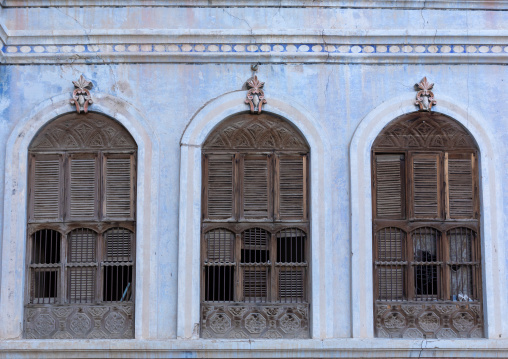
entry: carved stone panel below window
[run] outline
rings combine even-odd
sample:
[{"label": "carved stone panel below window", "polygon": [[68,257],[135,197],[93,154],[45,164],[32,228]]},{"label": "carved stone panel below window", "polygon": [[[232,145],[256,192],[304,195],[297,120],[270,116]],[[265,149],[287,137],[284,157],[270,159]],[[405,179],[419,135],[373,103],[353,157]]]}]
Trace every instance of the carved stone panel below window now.
[{"label": "carved stone panel below window", "polygon": [[134,304],[121,303],[112,305],[62,305],[42,306],[25,308],[25,338],[30,339],[129,339],[134,338],[134,328],[133,324],[134,312]]},{"label": "carved stone panel below window", "polygon": [[268,339],[291,338],[309,338],[309,305],[305,303],[260,305],[258,304],[240,303],[242,304],[206,304],[202,305],[201,326],[201,338],[231,338],[236,339],[251,338]]},{"label": "carved stone panel below window", "polygon": [[412,339],[423,338],[429,339],[434,338],[440,339],[463,338],[484,338],[482,306],[477,302],[458,302],[432,303],[410,302],[397,304],[391,303],[376,303],[375,307],[376,323],[376,337],[393,338],[408,338]]}]

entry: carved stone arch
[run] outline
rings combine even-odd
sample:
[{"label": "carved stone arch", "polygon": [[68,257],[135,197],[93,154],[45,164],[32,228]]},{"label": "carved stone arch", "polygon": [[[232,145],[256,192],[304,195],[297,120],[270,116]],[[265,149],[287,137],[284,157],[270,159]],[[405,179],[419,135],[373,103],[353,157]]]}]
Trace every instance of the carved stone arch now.
[{"label": "carved stone arch", "polygon": [[399,117],[395,119],[386,126],[377,137],[374,142],[372,148],[377,150],[380,149],[387,150],[417,148],[428,150],[437,150],[458,148],[465,149],[477,149],[478,147],[474,139],[462,125],[447,115],[435,112],[413,112]]},{"label": "carved stone arch", "polygon": [[85,114],[67,113],[44,126],[31,142],[29,149],[39,151],[72,150],[84,150],[88,149],[101,150],[106,150],[120,147],[123,149],[136,149],[137,146],[135,141],[127,130],[118,122],[102,114],[91,112]]},{"label": "carved stone arch", "polygon": [[226,119],[219,124],[208,137],[203,145],[203,149],[238,148],[246,148],[264,150],[286,150],[309,151],[309,147],[304,138],[293,125],[278,116],[265,112],[259,115],[252,115],[248,113],[243,113],[234,115]]}]

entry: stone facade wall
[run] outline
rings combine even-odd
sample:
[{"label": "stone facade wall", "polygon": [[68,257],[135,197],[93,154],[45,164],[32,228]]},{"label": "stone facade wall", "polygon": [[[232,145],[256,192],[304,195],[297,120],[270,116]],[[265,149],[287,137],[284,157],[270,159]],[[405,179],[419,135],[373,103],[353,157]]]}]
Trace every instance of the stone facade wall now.
[{"label": "stone facade wall", "polygon": [[[134,357],[147,349],[165,355],[245,356],[250,354],[275,356],[286,355],[296,348],[307,356],[372,355],[390,357],[415,355],[474,356],[508,355],[508,298],[506,294],[508,250],[504,243],[508,226],[508,119],[506,112],[508,101],[508,3],[504,1],[407,1],[403,7],[387,1],[335,2],[248,0],[186,3],[171,0],[142,2],[76,0],[55,2],[43,7],[41,1],[5,0],[0,6],[0,144],[0,179],[0,266],[0,358],[28,348],[26,354],[68,357],[91,350],[131,351]],[[245,81],[254,74],[250,66],[258,63],[257,77],[265,83],[266,111],[276,113],[293,122],[306,138],[311,148],[312,299],[309,318],[312,339],[269,341],[215,341],[199,339],[199,285],[190,284],[199,277],[200,170],[200,146],[215,125],[229,115],[247,110]],[[131,133],[138,145],[138,210],[135,339],[100,342],[22,340],[25,259],[27,149],[32,137],[52,118],[76,110],[70,103],[74,82],[81,75],[93,82],[91,111],[104,113],[119,120]],[[383,126],[399,115],[416,110],[414,85],[425,76],[433,83],[437,104],[432,110],[450,115],[467,127],[481,148],[482,226],[486,339],[430,341],[374,338],[374,313],[369,256],[371,241],[370,145]]]}]

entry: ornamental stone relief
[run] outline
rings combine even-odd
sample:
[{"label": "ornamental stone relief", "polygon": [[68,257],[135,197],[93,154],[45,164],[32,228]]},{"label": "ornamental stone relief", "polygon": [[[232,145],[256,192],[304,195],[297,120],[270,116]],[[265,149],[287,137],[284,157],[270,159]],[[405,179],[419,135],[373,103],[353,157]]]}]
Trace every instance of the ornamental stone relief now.
[{"label": "ornamental stone relief", "polygon": [[133,322],[134,318],[134,304],[116,304],[114,305],[55,305],[51,307],[33,307],[25,308],[24,333],[24,337],[28,339],[83,339],[87,338],[102,339],[125,339],[134,338]]},{"label": "ornamental stone relief", "polygon": [[423,112],[415,112],[406,116],[406,120],[402,122],[396,119],[386,126],[382,131],[373,144],[373,148],[380,149],[408,149],[415,148],[440,150],[446,148],[463,148],[476,149],[476,145],[465,128],[455,121],[451,121],[447,116],[437,113]]},{"label": "ornamental stone relief", "polygon": [[484,337],[481,304],[477,303],[456,303],[450,302],[442,303],[430,303],[426,304],[413,302],[388,304],[380,303],[375,305],[375,314],[376,318],[375,333],[376,337],[407,338],[473,338]]},{"label": "ornamental stone relief", "polygon": [[93,102],[91,95],[89,91],[93,88],[93,83],[85,79],[82,74],[77,81],[73,81],[75,88],[73,92],[71,102],[70,100],[71,105],[74,105],[78,114],[82,112],[86,113],[88,112],[88,108]]},{"label": "ornamental stone relief", "polygon": [[133,138],[123,126],[114,120],[95,114],[90,113],[83,115],[69,114],[52,121],[51,126],[47,126],[42,129],[41,133],[36,136],[34,141],[30,146],[31,150],[45,151],[66,150],[103,149],[108,149],[112,148],[121,149],[136,149],[136,144]]},{"label": "ornamental stone relief", "polygon": [[309,338],[308,315],[308,304],[299,304],[294,306],[290,306],[282,304],[258,305],[254,304],[242,303],[242,305],[234,305],[236,304],[216,306],[203,304],[201,311],[202,315],[201,324],[201,338],[234,338],[238,339],[249,338],[266,338],[270,339],[287,338]]},{"label": "ornamental stone relief", "polygon": [[260,149],[297,150],[308,151],[308,147],[305,140],[291,124],[272,115],[264,113],[260,115],[243,114],[234,116],[229,119],[224,121],[211,133],[203,146],[206,149],[237,148]]}]

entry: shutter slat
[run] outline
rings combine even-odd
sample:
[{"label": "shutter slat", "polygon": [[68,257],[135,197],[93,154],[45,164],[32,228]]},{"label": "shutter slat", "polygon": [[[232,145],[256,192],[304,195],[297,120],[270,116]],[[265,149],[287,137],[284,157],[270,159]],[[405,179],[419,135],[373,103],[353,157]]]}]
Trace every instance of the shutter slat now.
[{"label": "shutter slat", "polygon": [[401,163],[403,160],[403,155],[376,155],[376,214],[378,218],[383,218],[400,219],[404,217],[403,208],[403,177]]},{"label": "shutter slat", "polygon": [[89,267],[80,267],[76,268],[69,268],[69,299],[71,303],[90,303],[94,301],[94,293],[96,274],[96,269]]},{"label": "shutter slat", "polygon": [[133,233],[125,228],[112,228],[105,233],[106,245],[106,261],[120,262],[125,261],[132,261],[132,245]]},{"label": "shutter slat", "polygon": [[228,230],[222,229],[218,229],[207,232],[205,236],[207,243],[207,258],[209,261],[224,262],[233,262],[233,252],[234,234]]},{"label": "shutter slat", "polygon": [[127,158],[106,157],[106,173],[105,180],[106,188],[105,193],[106,197],[105,202],[105,213],[107,218],[131,218],[133,215],[133,210],[131,207],[133,188],[131,167],[131,157]]},{"label": "shutter slat", "polygon": [[244,298],[255,298],[263,300],[264,298],[266,301],[267,293],[267,276],[268,268],[263,267],[261,268],[245,269],[244,274]]},{"label": "shutter slat", "polygon": [[268,193],[269,179],[268,156],[258,157],[246,157],[244,159],[243,188],[243,213],[245,218],[267,218],[269,214],[269,197]]},{"label": "shutter slat", "polygon": [[68,241],[69,243],[69,257],[68,261],[72,263],[79,262],[94,262],[96,255],[96,234],[93,230],[80,228],[81,229],[76,229],[71,232],[70,233]]},{"label": "shutter slat", "polygon": [[403,300],[403,267],[392,266],[394,267],[381,267],[377,268],[378,280],[379,300]]},{"label": "shutter slat", "polygon": [[279,163],[279,213],[281,218],[291,218],[298,219],[304,217],[304,167],[303,156],[297,157],[299,158],[280,156]]},{"label": "shutter slat", "polygon": [[92,218],[96,217],[96,203],[97,185],[96,162],[96,158],[70,158],[70,215],[74,218]]},{"label": "shutter slat", "polygon": [[33,216],[35,220],[44,219],[51,219],[56,220],[60,218],[61,194],[61,174],[62,168],[60,158],[46,158],[42,157],[35,157],[34,181],[33,192],[34,209]]},{"label": "shutter slat", "polygon": [[438,176],[438,156],[421,156],[415,155],[413,159],[413,194],[414,216],[417,218],[439,218]]},{"label": "shutter slat", "polygon": [[285,270],[279,272],[279,295],[280,299],[303,299],[303,269],[296,269],[294,270]]},{"label": "shutter slat", "polygon": [[215,219],[225,219],[233,217],[233,156],[229,155],[218,155],[214,156],[210,155],[208,159],[208,194],[207,198],[208,210],[208,218]]},{"label": "shutter slat", "polygon": [[385,228],[377,232],[377,260],[382,261],[402,261],[404,258],[403,248],[404,250],[403,244],[404,236],[403,231],[397,228],[389,227],[390,228]]},{"label": "shutter slat", "polygon": [[471,158],[460,159],[452,158],[448,158],[449,198],[449,210],[451,218],[473,218],[474,211],[473,192],[473,177],[472,162]]}]

